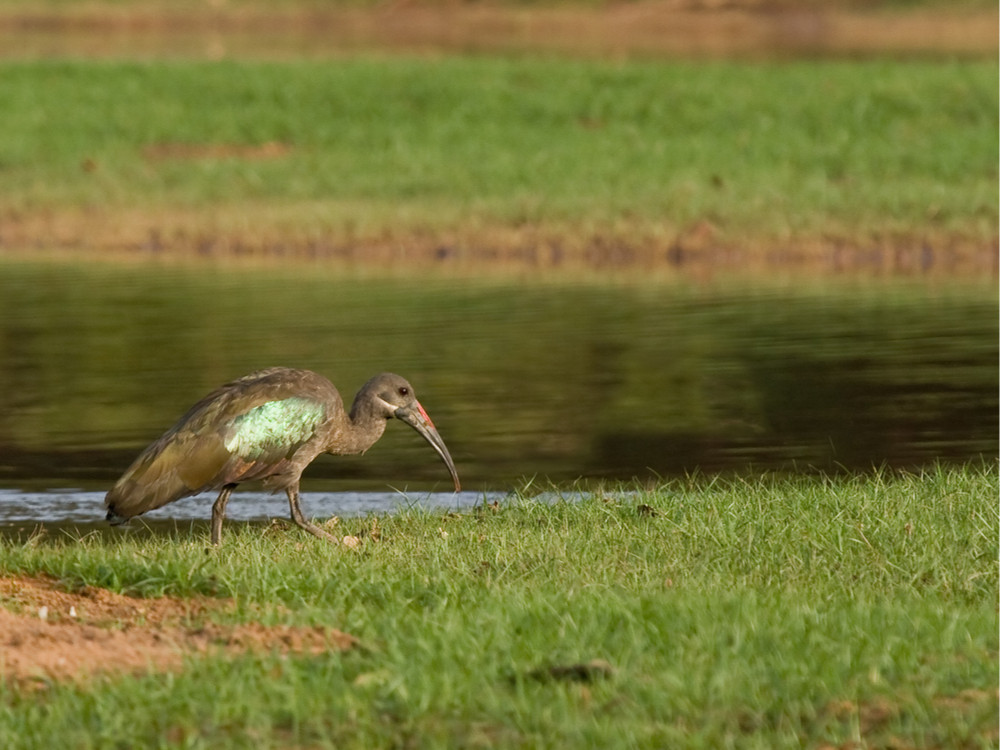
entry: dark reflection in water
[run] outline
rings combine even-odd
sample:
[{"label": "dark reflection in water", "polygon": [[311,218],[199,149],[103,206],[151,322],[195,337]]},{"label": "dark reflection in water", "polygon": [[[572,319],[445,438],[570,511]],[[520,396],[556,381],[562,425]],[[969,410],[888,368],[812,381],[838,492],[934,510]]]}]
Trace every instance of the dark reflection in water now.
[{"label": "dark reflection in water", "polygon": [[[0,262],[0,487],[106,489],[142,447],[169,427],[193,402],[220,383],[257,368],[277,364],[312,368],[330,377],[348,400],[369,375],[389,369],[409,377],[451,450],[467,490],[502,490],[531,476],[559,482],[578,478],[645,479],[694,472],[783,470],[836,471],[980,460],[998,453],[997,298],[995,280],[802,284],[672,283],[588,284],[487,282],[453,278],[381,279],[300,267],[296,270],[59,264],[4,260]],[[370,491],[402,486],[420,491],[448,489],[448,474],[432,450],[403,425],[391,424],[386,436],[364,457],[321,457],[306,472],[305,490]]]}]

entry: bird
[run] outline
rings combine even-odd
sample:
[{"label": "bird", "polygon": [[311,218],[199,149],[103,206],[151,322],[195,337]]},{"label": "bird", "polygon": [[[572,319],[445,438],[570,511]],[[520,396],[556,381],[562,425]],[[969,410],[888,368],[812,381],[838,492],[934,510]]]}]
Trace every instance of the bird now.
[{"label": "bird", "polygon": [[445,444],[406,378],[387,372],[375,375],[360,388],[348,413],[336,387],[325,377],[309,370],[275,366],[253,372],[220,386],[192,406],[178,422],[142,452],[105,496],[106,519],[114,526],[179,499],[212,490],[220,490],[212,508],[211,546],[219,547],[226,506],[235,487],[244,481],[263,480],[265,488],[287,493],[292,520],[307,533],[335,543],[337,538],[306,520],[299,504],[299,484],[303,470],[322,453],[338,455],[363,454],[381,437],[390,418],[399,419],[414,428],[438,453],[450,472],[457,493],[461,489],[457,470]]}]

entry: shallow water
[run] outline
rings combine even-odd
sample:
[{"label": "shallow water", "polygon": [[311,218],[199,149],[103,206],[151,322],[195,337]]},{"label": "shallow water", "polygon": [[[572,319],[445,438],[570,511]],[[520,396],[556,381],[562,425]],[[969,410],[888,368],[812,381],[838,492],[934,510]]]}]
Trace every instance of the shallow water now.
[{"label": "shallow water", "polygon": [[[505,498],[504,493],[463,492],[459,493],[407,492],[316,492],[302,495],[303,510],[311,517],[322,518],[394,513],[401,509],[418,508],[429,511],[460,512]],[[70,489],[65,490],[31,491],[0,489],[0,527],[25,527],[37,522],[51,522],[84,526],[101,521],[104,515],[104,492]],[[288,504],[284,494],[247,491],[235,493],[227,508],[226,519],[233,521],[264,521],[274,518],[289,519]],[[210,518],[215,493],[207,493],[202,496],[182,499],[142,519],[130,522],[138,526],[147,520],[204,521]]]},{"label": "shallow water", "polygon": [[[997,293],[995,281],[880,280],[807,282],[743,281],[592,282],[484,281],[447,277],[381,278],[306,266],[290,269],[29,262],[4,258],[0,263],[0,489],[0,505],[34,518],[84,516],[138,453],[208,391],[233,377],[273,364],[308,367],[331,377],[347,400],[375,372],[391,369],[409,378],[452,452],[470,500],[485,491],[504,492],[533,477],[562,484],[579,479],[648,480],[696,472],[865,471],[878,467],[917,468],[935,463],[989,460],[998,453]],[[321,457],[305,472],[306,511],[315,516],[349,513],[337,504],[376,510],[399,496],[390,488],[451,496],[447,472],[432,450],[404,425],[392,423],[383,439],[364,457]],[[158,510],[151,518],[207,518],[211,497]],[[262,496],[276,509],[259,512],[253,499],[231,505],[233,514],[288,515],[283,497]]]}]

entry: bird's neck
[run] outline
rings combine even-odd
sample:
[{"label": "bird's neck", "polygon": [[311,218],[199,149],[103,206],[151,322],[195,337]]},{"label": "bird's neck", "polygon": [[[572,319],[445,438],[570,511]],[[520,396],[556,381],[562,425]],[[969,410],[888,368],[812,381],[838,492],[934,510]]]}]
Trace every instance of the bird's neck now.
[{"label": "bird's neck", "polygon": [[352,409],[351,414],[344,419],[339,427],[334,431],[327,449],[328,453],[344,455],[364,454],[382,435],[386,428],[387,420],[383,417]]}]

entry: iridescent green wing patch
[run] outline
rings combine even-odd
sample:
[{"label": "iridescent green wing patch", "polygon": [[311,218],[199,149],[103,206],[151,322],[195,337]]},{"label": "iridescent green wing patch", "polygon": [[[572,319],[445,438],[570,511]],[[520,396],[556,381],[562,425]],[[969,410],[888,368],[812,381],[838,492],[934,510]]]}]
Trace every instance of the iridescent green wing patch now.
[{"label": "iridescent green wing patch", "polygon": [[292,397],[286,399],[267,402],[236,418],[227,432],[225,444],[230,453],[240,456],[244,460],[250,462],[288,456],[293,450],[313,436],[317,427],[325,418],[325,408],[322,404],[307,398]]}]

